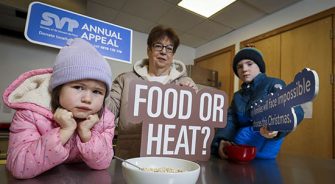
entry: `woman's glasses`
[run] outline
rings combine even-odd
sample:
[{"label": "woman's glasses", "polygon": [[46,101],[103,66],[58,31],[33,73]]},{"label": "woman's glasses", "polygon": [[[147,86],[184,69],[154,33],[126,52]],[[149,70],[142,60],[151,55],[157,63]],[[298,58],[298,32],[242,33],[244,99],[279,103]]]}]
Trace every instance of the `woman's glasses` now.
[{"label": "woman's glasses", "polygon": [[152,44],[154,45],[152,46],[155,51],[162,51],[165,47],[166,52],[169,53],[173,53],[174,49],[173,51],[174,48],[173,45],[164,45],[160,43],[154,43],[156,44]]}]

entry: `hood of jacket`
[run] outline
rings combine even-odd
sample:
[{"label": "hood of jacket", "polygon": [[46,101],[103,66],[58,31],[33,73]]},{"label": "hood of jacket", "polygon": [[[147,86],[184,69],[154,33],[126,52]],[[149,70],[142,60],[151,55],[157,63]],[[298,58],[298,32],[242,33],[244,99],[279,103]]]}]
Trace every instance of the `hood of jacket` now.
[{"label": "hood of jacket", "polygon": [[51,95],[48,89],[50,79],[52,72],[52,68],[45,69],[39,69],[30,71],[22,74],[13,82],[9,86],[5,91],[3,95],[3,100],[6,105],[11,108],[17,110],[29,110],[46,116],[47,117],[52,118],[51,107]]},{"label": "hood of jacket", "polygon": [[[187,76],[187,72],[185,64],[182,62],[174,59],[171,65],[171,70],[168,76],[166,83],[170,82],[183,76]],[[148,74],[149,60],[147,59],[142,59],[144,60],[140,60],[135,63],[133,68],[134,72],[146,80],[147,80]]]}]

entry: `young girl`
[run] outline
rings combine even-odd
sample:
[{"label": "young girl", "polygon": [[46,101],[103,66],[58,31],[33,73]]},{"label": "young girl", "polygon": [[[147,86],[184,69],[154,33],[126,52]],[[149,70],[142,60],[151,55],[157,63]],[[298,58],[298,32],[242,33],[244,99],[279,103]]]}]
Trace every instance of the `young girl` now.
[{"label": "young girl", "polygon": [[110,90],[111,86],[112,73],[109,65],[98,52],[98,51],[85,40],[77,38],[68,42],[68,46],[63,47],[60,51],[56,59],[53,69],[40,69],[31,71],[23,74],[10,85],[5,91],[3,95],[3,99],[6,105],[16,110],[11,124],[7,162],[7,169],[11,172],[14,177],[23,179],[34,177],[62,163],[82,161],[86,163],[90,168],[99,170],[108,168],[113,157],[112,141],[114,134],[114,115],[104,107],[104,101]]}]

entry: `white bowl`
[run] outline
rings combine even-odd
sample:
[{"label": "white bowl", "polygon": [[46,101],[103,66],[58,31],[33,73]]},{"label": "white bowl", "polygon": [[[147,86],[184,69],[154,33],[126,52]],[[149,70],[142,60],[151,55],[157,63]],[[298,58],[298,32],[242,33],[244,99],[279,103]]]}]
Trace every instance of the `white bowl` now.
[{"label": "white bowl", "polygon": [[124,178],[127,184],[195,184],[198,179],[200,171],[200,167],[197,163],[190,161],[182,159],[165,157],[140,157],[136,158],[128,159],[127,161],[132,163],[140,167],[145,168],[169,168],[180,169],[184,172],[169,173],[163,172],[156,172],[144,171],[137,168],[125,162],[122,163],[122,170]]}]

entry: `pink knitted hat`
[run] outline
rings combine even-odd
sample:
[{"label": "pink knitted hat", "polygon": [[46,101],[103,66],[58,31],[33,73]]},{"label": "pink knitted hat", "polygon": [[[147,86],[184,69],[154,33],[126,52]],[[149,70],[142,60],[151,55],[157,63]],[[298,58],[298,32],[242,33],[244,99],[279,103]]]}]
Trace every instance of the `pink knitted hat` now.
[{"label": "pink knitted hat", "polygon": [[53,67],[53,73],[50,80],[49,90],[51,91],[58,86],[66,83],[78,80],[87,79],[92,79],[104,82],[106,84],[107,92],[109,92],[111,88],[112,78],[112,74],[110,66],[107,62],[102,56],[90,43],[83,39],[79,38],[68,40],[67,45],[62,48],[57,56],[56,60]]}]

